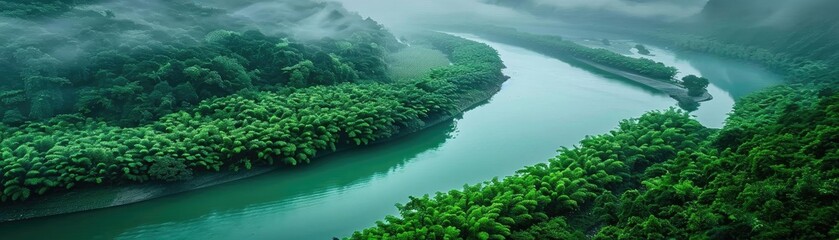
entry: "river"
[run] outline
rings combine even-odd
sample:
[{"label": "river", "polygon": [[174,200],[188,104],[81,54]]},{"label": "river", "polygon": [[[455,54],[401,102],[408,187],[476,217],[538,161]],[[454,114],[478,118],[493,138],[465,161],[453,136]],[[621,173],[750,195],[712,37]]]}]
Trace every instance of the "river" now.
[{"label": "river", "polygon": [[[0,235],[5,239],[326,239],[351,235],[353,231],[368,227],[390,214],[398,214],[394,204],[407,202],[408,197],[461,188],[466,183],[473,184],[499,176],[511,175],[521,167],[545,161],[561,146],[571,147],[585,136],[604,133],[615,128],[620,120],[639,116],[647,111],[675,106],[675,100],[607,75],[597,74],[518,47],[484,41],[470,36],[497,49],[508,68],[504,71],[510,78],[499,93],[484,104],[465,112],[456,119],[394,142],[336,154],[316,161],[311,165],[273,172],[252,178],[190,192],[120,207],[0,224]],[[745,68],[718,58],[687,57],[655,48],[659,58],[674,64],[684,73],[700,72],[711,79],[720,92],[711,92],[718,98],[702,107],[722,102],[712,111],[697,111],[698,120],[711,126],[718,126],[734,99],[746,92],[721,83],[722,76],[742,72],[760,72],[759,67]]]},{"label": "river", "polygon": [[781,77],[762,68],[757,65],[740,61],[712,56],[707,54],[683,51],[674,51],[654,46],[646,46],[651,52],[651,56],[640,55],[634,50],[628,55],[634,57],[645,57],[680,69],[676,77],[680,79],[688,75],[695,75],[709,78],[710,84],[707,89],[714,99],[710,101],[701,103],[700,109],[691,113],[706,127],[721,128],[736,100],[745,96],[757,90],[780,84],[783,82]]}]

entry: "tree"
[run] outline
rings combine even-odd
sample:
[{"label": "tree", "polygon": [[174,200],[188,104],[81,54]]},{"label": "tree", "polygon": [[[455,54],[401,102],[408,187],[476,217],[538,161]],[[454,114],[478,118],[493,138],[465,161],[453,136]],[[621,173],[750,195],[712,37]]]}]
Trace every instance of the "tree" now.
[{"label": "tree", "polygon": [[57,70],[60,64],[58,60],[36,48],[29,47],[15,51],[14,56],[23,67],[21,74],[21,78],[23,81],[23,89],[27,98],[30,102],[29,117],[36,119],[45,119],[54,116],[59,111],[63,104],[63,94],[60,90],[61,87],[70,85],[70,81],[63,77],[59,77]]},{"label": "tree", "polygon": [[193,173],[184,162],[168,157],[162,157],[164,158],[157,159],[151,166],[148,171],[150,176],[155,179],[170,182],[176,181],[187,180],[192,178]]},{"label": "tree", "polygon": [[[43,122],[27,122],[24,113],[31,107],[38,118],[53,112],[54,99],[35,90],[49,86],[51,76],[60,71],[46,64],[28,64],[25,72],[31,81],[18,84],[21,89],[0,91],[0,104],[11,107],[0,112],[3,122],[0,126],[0,183],[0,202],[27,200],[31,196],[90,183],[111,184],[154,180],[173,181],[189,179],[195,171],[217,171],[280,164],[306,164],[321,151],[335,151],[338,144],[351,142],[364,145],[393,136],[407,127],[445,111],[455,111],[463,103],[473,101],[473,96],[464,93],[484,91],[489,84],[496,86],[507,79],[502,74],[503,63],[492,47],[440,33],[428,38],[449,46],[458,54],[453,66],[438,69],[440,77],[429,75],[422,79],[396,83],[356,84],[333,81],[352,81],[356,76],[351,61],[326,52],[289,68],[280,68],[300,84],[300,88],[257,91],[240,91],[225,97],[223,91],[263,83],[249,67],[254,62],[240,54],[182,61],[161,57],[155,60],[126,65],[132,74],[116,69],[97,72],[96,84],[84,84],[77,103],[79,114],[60,115]],[[508,233],[509,229],[486,218],[476,228],[490,237]],[[35,50],[26,50],[16,56],[19,61],[52,60]],[[447,226],[425,236],[459,236],[459,229]],[[519,212],[515,217],[529,221],[547,217]],[[91,118],[86,114],[113,115],[114,120]],[[35,97],[31,104],[20,104],[30,100],[30,91]],[[427,81],[441,82],[420,87]],[[21,124],[18,128],[2,124]],[[178,109],[178,105],[193,105]],[[207,100],[210,95],[219,97]]]},{"label": "tree", "polygon": [[685,97],[681,97],[677,99],[678,103],[678,106],[684,110],[691,112],[698,110],[700,104],[692,99]]},{"label": "tree", "polygon": [[709,80],[703,77],[699,77],[694,75],[689,75],[682,78],[683,84],[689,91],[689,95],[694,96],[699,96],[705,93],[706,89],[710,84]]},{"label": "tree", "polygon": [[651,53],[644,45],[638,44],[635,47],[638,51],[639,54],[646,55],[650,55]]}]

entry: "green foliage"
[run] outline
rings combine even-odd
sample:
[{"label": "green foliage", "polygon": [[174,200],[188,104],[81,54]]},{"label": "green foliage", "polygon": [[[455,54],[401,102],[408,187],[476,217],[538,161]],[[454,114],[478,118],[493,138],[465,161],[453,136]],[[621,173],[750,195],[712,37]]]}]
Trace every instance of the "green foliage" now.
[{"label": "green foliage", "polygon": [[676,68],[645,58],[635,58],[629,57],[604,49],[589,48],[563,39],[559,37],[551,36],[536,35],[522,32],[512,29],[488,27],[473,29],[483,36],[491,40],[500,42],[509,43],[528,48],[537,52],[558,58],[571,60],[580,59],[586,60],[601,64],[618,69],[665,81],[670,81],[679,72]]},{"label": "green foliage", "polygon": [[171,182],[175,181],[188,180],[192,178],[193,173],[184,162],[176,160],[172,158],[168,157],[164,157],[153,162],[148,171],[149,176],[153,179]]},{"label": "green foliage", "polygon": [[[598,196],[638,185],[641,180],[640,176],[649,166],[663,162],[680,155],[691,154],[698,149],[698,142],[707,137],[709,132],[683,112],[671,109],[665,112],[653,112],[636,119],[621,122],[619,129],[605,135],[586,138],[576,149],[561,149],[559,155],[545,164],[540,164],[520,170],[516,175],[500,180],[496,179],[474,186],[465,186],[463,190],[416,198],[412,197],[410,202],[404,205],[398,205],[401,217],[387,217],[385,222],[378,222],[377,226],[354,234],[351,239],[441,239],[445,238],[470,239],[584,239],[586,230],[570,228],[565,217],[581,211],[585,211],[598,200]],[[447,230],[453,228],[459,231]]]},{"label": "green foliage", "polygon": [[682,78],[682,83],[688,90],[689,96],[700,96],[706,92],[706,90],[710,83],[709,80],[703,77],[699,77],[694,75],[689,75]]},{"label": "green foliage", "polygon": [[540,240],[544,239],[551,240],[581,240],[588,239],[582,231],[576,230],[574,229],[566,223],[565,218],[554,218],[549,221],[536,224],[525,230],[515,232],[510,235],[510,239],[523,240]]},{"label": "green foliage", "polygon": [[[7,113],[4,122],[14,125],[29,121],[42,121],[60,114],[80,114],[124,126],[136,126],[154,121],[167,114],[193,107],[203,100],[227,96],[242,91],[260,91],[288,87],[301,87],[370,81],[389,82],[384,59],[387,53],[397,48],[394,37],[378,23],[358,17],[346,19],[346,25],[353,25],[351,33],[319,40],[299,41],[285,33],[265,33],[249,29],[262,29],[258,24],[244,21],[230,11],[204,6],[200,2],[168,1],[152,4],[136,4],[142,11],[159,12],[160,17],[178,16],[176,20],[114,16],[127,11],[119,3],[99,4],[97,0],[18,2],[0,1],[1,13],[9,23],[0,25],[0,31],[6,33],[0,40],[0,112]],[[327,3],[310,3],[312,9],[325,8]],[[54,22],[61,22],[60,32],[55,29]],[[300,71],[285,71],[297,67]]]},{"label": "green foliage", "polygon": [[837,68],[831,66],[831,62],[827,61],[814,60],[811,58],[798,57],[794,55],[783,51],[771,50],[754,46],[747,46],[728,43],[715,39],[690,35],[660,34],[650,34],[650,35],[672,43],[677,47],[684,49],[751,61],[786,75],[786,79],[790,82],[797,83],[809,83],[813,82],[828,83],[832,83],[839,82],[839,76]]},{"label": "green foliage", "polygon": [[635,49],[637,49],[639,54],[644,55],[650,55],[651,53],[645,46],[641,44],[637,44],[635,47]]},{"label": "green foliage", "polygon": [[[839,121],[832,113],[838,105],[836,93],[819,97],[815,87],[800,86],[794,87],[782,86],[748,97],[736,106],[725,128],[708,142],[704,153],[691,156],[678,157],[663,164],[663,172],[648,180],[645,193],[634,196],[633,204],[622,208],[644,208],[642,212],[626,215],[627,219],[656,217],[667,220],[667,224],[681,230],[664,236],[703,238],[812,239],[830,239],[838,237],[832,232],[838,221],[839,206],[834,202],[839,192],[833,186],[839,179],[835,154],[837,147],[830,135],[835,136],[832,129]],[[629,221],[617,224],[607,233],[604,228],[601,236],[639,236],[630,231],[637,228],[642,222]],[[791,103],[800,107],[789,107]]]},{"label": "green foliage", "polygon": [[[334,151],[339,148],[366,145],[392,136],[402,131],[414,130],[428,120],[451,115],[474,101],[474,93],[490,91],[506,79],[501,72],[503,65],[495,50],[486,45],[443,34],[430,34],[423,37],[448,52],[454,65],[436,69],[425,78],[389,83],[318,85],[304,88],[241,92],[229,96],[205,100],[190,108],[168,114],[153,122],[135,127],[121,127],[77,114],[54,117],[44,122],[25,123],[19,126],[0,125],[0,182],[4,183],[0,196],[3,201],[21,201],[57,189],[89,184],[118,184],[153,180],[172,181],[188,179],[193,172],[249,169],[254,166],[306,164],[319,153]],[[246,84],[254,78],[243,69],[241,60],[231,57],[216,57],[210,65],[184,68],[188,76],[208,74],[203,67],[229,77],[214,83],[224,85]],[[195,99],[195,88],[186,83],[174,87],[162,80],[152,87],[155,104],[170,105],[180,99]],[[15,112],[5,114],[9,121],[15,120]],[[316,61],[300,65],[317,66]]]},{"label": "green foliage", "polygon": [[439,239],[446,238],[469,239],[631,239],[836,239],[839,235],[839,183],[839,110],[839,95],[832,87],[821,85],[779,86],[750,96],[739,102],[722,130],[705,129],[685,114],[674,110],[648,113],[638,119],[621,122],[620,128],[605,135],[585,138],[576,149],[561,149],[558,156],[545,163],[521,169],[516,175],[430,197],[412,198],[406,205],[398,205],[401,217],[388,217],[374,227],[353,234],[352,239]]},{"label": "green foliage", "polygon": [[700,107],[700,103],[699,103],[692,99],[687,97],[679,97],[677,98],[676,98],[679,107],[684,110],[691,112],[696,111]]},{"label": "green foliage", "polygon": [[[56,115],[56,108],[60,108],[63,103],[64,95],[61,91],[61,87],[69,86],[70,82],[65,78],[58,76],[58,70],[59,64],[58,60],[32,47],[16,50],[13,56],[20,66],[20,76],[22,83],[23,97],[30,102],[28,112],[29,118],[36,119],[45,119]],[[12,109],[16,110],[20,109],[20,106],[13,106]]]},{"label": "green foliage", "polygon": [[449,61],[444,54],[439,51],[422,46],[413,45],[405,48],[388,56],[388,59],[390,75],[394,80],[406,80],[424,77],[432,68],[444,67],[449,65]]}]

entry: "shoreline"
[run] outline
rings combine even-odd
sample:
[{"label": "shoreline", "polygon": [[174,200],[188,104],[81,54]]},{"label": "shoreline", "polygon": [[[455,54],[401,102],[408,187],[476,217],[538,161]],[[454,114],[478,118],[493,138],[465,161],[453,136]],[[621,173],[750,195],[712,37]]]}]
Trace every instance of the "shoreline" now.
[{"label": "shoreline", "polygon": [[[192,179],[184,181],[169,183],[153,182],[125,185],[100,186],[96,185],[67,192],[62,192],[25,202],[12,204],[0,207],[0,223],[9,222],[90,211],[101,209],[126,205],[178,194],[214,186],[261,175],[280,169],[287,166],[260,166],[249,170],[213,172],[203,172],[197,175]],[[335,153],[391,142],[434,126],[452,119],[466,111],[482,104],[490,99],[501,90],[502,84],[508,80],[509,76],[501,76],[495,83],[482,90],[471,98],[465,99],[460,105],[455,113],[432,116],[424,120],[421,127],[411,129],[405,128],[390,137],[376,141],[364,146],[355,146],[349,145],[340,147],[334,151],[322,152],[311,159],[316,160]]]},{"label": "shoreline", "polygon": [[[563,54],[547,54],[539,51],[538,47],[534,48],[529,46],[516,43],[519,37],[508,37],[500,36],[493,32],[472,31],[466,30],[472,34],[494,41],[510,45],[524,48],[567,63],[574,64],[580,64],[588,66],[604,72],[618,76],[642,85],[653,90],[663,93],[680,102],[688,100],[697,103],[709,101],[714,98],[706,89],[701,96],[690,96],[687,89],[678,84],[642,75],[619,69],[577,57]],[[589,48],[587,46],[581,45],[581,46]],[[517,40],[509,40],[511,38]]]},{"label": "shoreline", "polygon": [[688,94],[688,90],[674,83],[670,83],[621,70],[600,64],[587,60],[576,58],[574,58],[575,60],[593,67],[606,72],[628,79],[656,90],[660,92],[664,93],[677,100],[684,99],[689,99],[697,103],[709,101],[713,99],[713,97],[706,89],[702,96],[691,96]]}]

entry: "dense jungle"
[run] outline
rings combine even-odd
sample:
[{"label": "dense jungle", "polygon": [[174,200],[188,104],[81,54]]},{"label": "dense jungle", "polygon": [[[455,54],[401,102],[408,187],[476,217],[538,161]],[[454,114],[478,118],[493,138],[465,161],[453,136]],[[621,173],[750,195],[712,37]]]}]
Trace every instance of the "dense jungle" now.
[{"label": "dense jungle", "polygon": [[226,1],[0,0],[0,235],[4,239],[839,239],[839,30],[839,3],[832,0],[267,0]]}]

